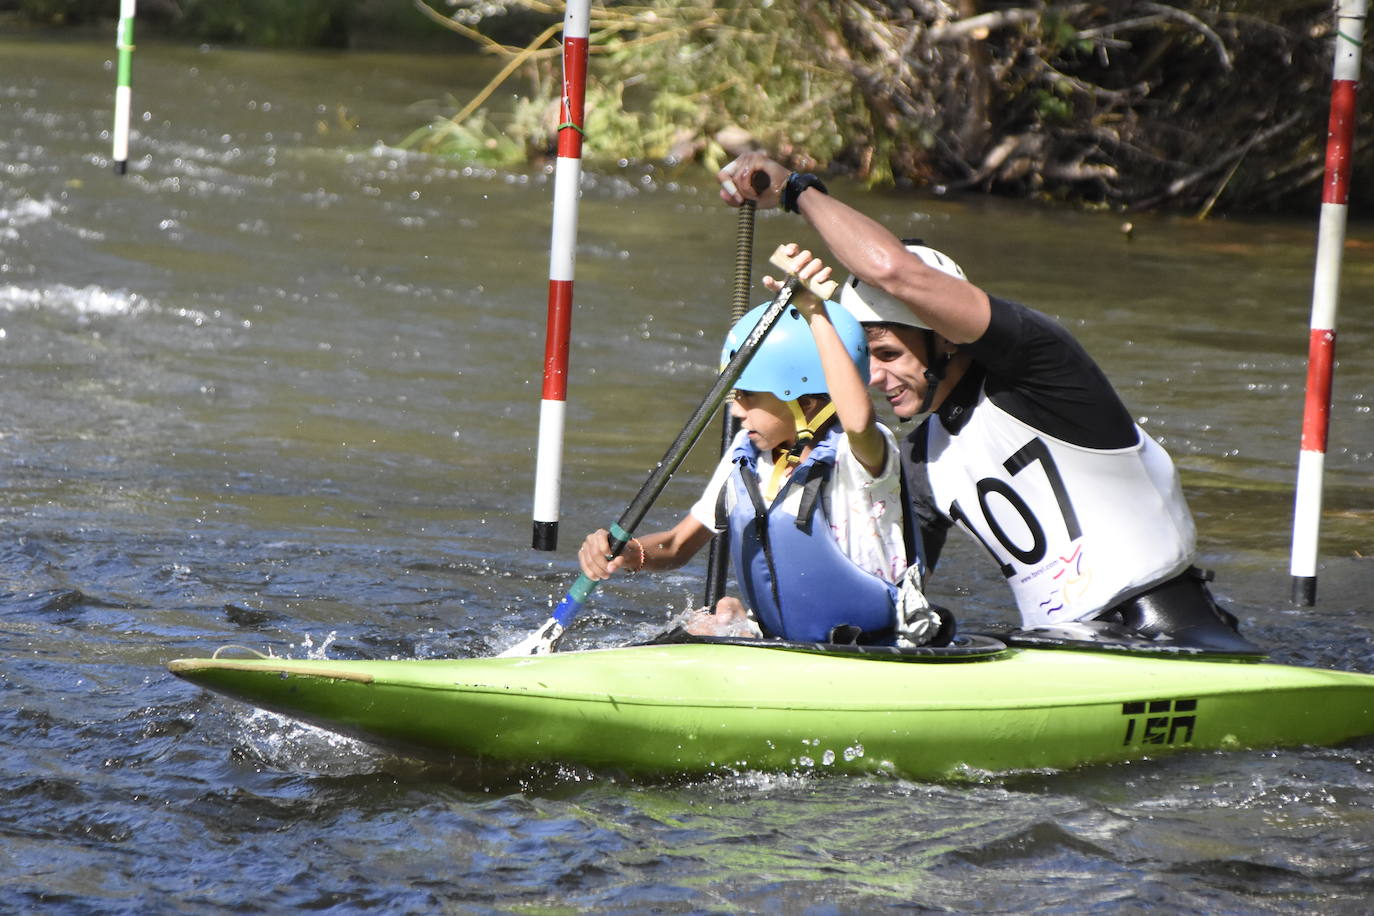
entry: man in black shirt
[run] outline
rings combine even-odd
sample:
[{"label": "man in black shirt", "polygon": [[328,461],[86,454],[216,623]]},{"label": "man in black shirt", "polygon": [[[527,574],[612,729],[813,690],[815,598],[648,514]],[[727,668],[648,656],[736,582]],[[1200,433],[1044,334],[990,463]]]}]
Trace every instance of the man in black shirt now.
[{"label": "man in black shirt", "polygon": [[[837,260],[853,271],[839,298],[869,329],[872,383],[903,420],[929,414],[902,445],[911,507],[921,523],[926,569],[935,567],[948,528],[957,522],[983,545],[1009,581],[1025,628],[1091,636],[1114,623],[1138,636],[1178,645],[1237,653],[1256,653],[1212,600],[1203,574],[1194,567],[1195,531],[1172,461],[1162,447],[1137,426],[1100,368],[1063,327],[1033,309],[991,296],[970,282],[949,258],[923,245],[903,243],[884,227],[831,196],[816,176],[795,174],[757,152],[740,157],[721,171],[722,198],[736,206],[745,199],[799,213],[816,229]],[[765,192],[752,190],[756,171],[769,176]]]}]

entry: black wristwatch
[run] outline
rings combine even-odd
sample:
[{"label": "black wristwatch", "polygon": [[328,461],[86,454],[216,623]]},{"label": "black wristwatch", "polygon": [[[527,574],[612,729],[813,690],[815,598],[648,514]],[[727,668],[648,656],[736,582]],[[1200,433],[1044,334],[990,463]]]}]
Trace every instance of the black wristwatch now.
[{"label": "black wristwatch", "polygon": [[781,205],[785,212],[798,213],[797,202],[801,193],[808,188],[814,188],[828,195],[828,190],[822,181],[814,174],[793,172],[788,178],[782,192],[781,199]]}]

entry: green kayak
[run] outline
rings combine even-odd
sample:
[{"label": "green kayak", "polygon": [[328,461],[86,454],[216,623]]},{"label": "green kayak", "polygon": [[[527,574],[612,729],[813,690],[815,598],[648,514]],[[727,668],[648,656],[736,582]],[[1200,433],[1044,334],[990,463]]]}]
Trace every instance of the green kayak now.
[{"label": "green kayak", "polygon": [[643,775],[751,770],[869,772],[928,778],[1122,761],[1182,751],[1336,744],[1374,733],[1374,676],[1240,660],[1012,647],[897,660],[718,643],[684,643],[570,652],[520,658],[356,661],[218,658],[173,660],[171,672],[210,690],[345,734],[406,751],[517,764],[566,763]]}]

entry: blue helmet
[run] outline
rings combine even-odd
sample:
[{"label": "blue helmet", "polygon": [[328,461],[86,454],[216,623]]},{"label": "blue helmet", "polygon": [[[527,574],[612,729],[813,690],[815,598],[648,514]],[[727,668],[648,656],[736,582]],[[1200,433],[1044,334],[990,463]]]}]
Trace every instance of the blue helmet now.
[{"label": "blue helmet", "polygon": [[[792,401],[806,394],[829,394],[817,346],[808,323],[796,308],[789,305],[770,330],[736,382],[735,387],[741,390],[770,392],[783,401]],[[826,312],[865,384],[869,381],[869,353],[866,335],[860,322],[836,302],[826,301]],[[722,370],[758,323],[770,303],[764,303],[746,313],[727,334],[721,353]]]}]

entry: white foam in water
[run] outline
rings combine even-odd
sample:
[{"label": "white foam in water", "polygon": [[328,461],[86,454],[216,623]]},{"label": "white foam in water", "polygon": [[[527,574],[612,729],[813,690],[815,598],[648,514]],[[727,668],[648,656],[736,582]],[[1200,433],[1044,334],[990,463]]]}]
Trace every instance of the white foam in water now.
[{"label": "white foam in water", "polygon": [[352,775],[376,772],[389,755],[367,743],[265,710],[254,708],[242,713],[243,740],[255,756],[274,769],[315,774]]},{"label": "white foam in water", "polygon": [[133,317],[145,314],[169,314],[188,321],[199,327],[222,315],[217,310],[211,314],[187,308],[164,309],[144,295],[125,289],[111,290],[92,285],[81,287],[58,284],[48,287],[33,288],[14,285],[0,286],[0,312],[43,311],[75,315],[82,318],[112,318]]},{"label": "white foam in water", "polygon": [[14,241],[20,238],[20,228],[51,219],[58,205],[50,200],[35,200],[31,198],[23,198],[9,206],[0,206],[0,241]]},{"label": "white foam in water", "polygon": [[59,310],[85,316],[117,317],[137,315],[155,308],[151,302],[139,294],[126,290],[107,290],[98,286],[75,287],[60,284],[42,288],[27,288],[14,285],[0,286],[0,309],[12,312],[31,309]]},{"label": "white foam in water", "polygon": [[[272,712],[254,708],[242,714],[243,739],[256,756],[271,767],[292,771],[338,775],[374,772],[389,756],[367,743]],[[337,637],[336,631],[331,631],[316,647],[310,634],[305,634],[298,647],[305,650],[304,658],[324,660]]]},{"label": "white foam in water", "polygon": [[0,216],[11,228],[30,224],[50,218],[59,205],[50,199],[38,200],[26,197],[19,200],[9,207],[0,207]]}]

